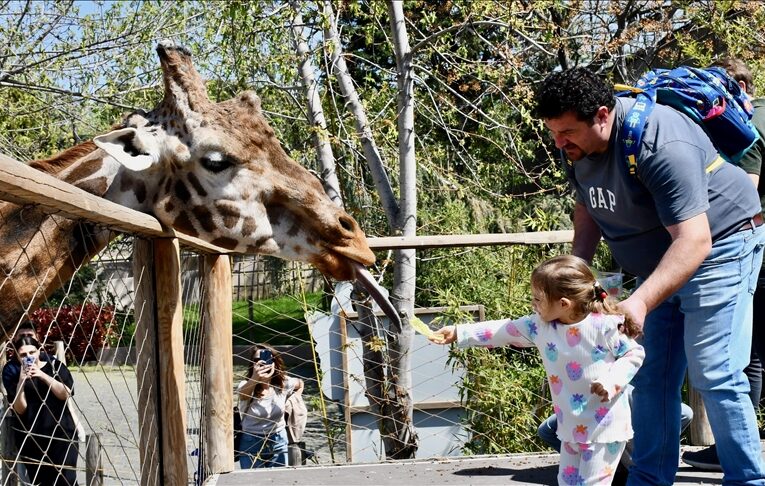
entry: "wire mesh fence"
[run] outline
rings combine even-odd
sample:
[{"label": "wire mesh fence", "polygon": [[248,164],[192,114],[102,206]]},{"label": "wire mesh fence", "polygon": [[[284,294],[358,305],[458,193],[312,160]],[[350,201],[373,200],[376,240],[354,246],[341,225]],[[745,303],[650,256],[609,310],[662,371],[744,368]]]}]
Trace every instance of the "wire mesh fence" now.
[{"label": "wire mesh fence", "polygon": [[[535,352],[510,348],[459,350],[432,344],[420,333],[411,336],[408,390],[396,389],[390,343],[410,336],[397,333],[382,313],[373,308],[374,320],[363,316],[364,297],[348,282],[328,282],[303,265],[278,265],[247,256],[231,260],[230,300],[233,353],[222,358],[205,355],[205,304],[209,299],[207,257],[192,249],[178,254],[179,310],[182,332],[182,406],[176,408],[183,417],[182,459],[184,482],[198,485],[214,472],[207,461],[213,425],[205,411],[212,397],[205,385],[207,374],[216,367],[233,365],[233,376],[225,388],[233,404],[241,403],[237,388],[249,377],[255,347],[269,346],[283,360],[285,373],[303,380],[304,422],[289,439],[289,464],[299,466],[379,462],[390,459],[388,437],[380,432],[383,422],[391,418],[390,404],[408,393],[417,458],[544,450],[546,446],[536,438],[536,427],[551,411],[544,372]],[[71,471],[81,484],[91,484],[92,477],[102,477],[106,484],[161,484],[162,477],[155,465],[170,452],[160,443],[146,445],[146,437],[156,437],[163,426],[160,412],[147,406],[163,407],[168,396],[153,397],[148,393],[160,387],[160,371],[140,364],[150,340],[139,324],[150,314],[164,313],[163,288],[154,289],[157,307],[148,307],[137,291],[148,280],[159,282],[163,269],[141,264],[134,254],[143,237],[56,215],[48,217],[32,205],[1,214],[4,231],[3,322],[10,340],[30,320],[42,346],[37,366],[51,377],[33,390],[19,387],[29,349],[9,346],[4,356],[17,381],[4,379],[3,408],[1,416],[3,484],[46,483],[42,475]],[[449,323],[501,317],[500,311],[517,317],[530,311],[528,277],[535,264],[567,247],[557,244],[444,248],[418,251],[415,315],[433,329]],[[78,253],[52,236],[80,234],[83,246],[96,254]],[[40,395],[33,415],[17,400],[21,390]],[[168,350],[160,344],[147,354],[159,366]],[[381,266],[374,272],[383,279],[393,273]],[[38,375],[27,377],[27,384],[41,380]],[[64,455],[53,450],[63,442]],[[55,467],[41,473],[40,464]],[[37,430],[44,421],[51,430]]]}]

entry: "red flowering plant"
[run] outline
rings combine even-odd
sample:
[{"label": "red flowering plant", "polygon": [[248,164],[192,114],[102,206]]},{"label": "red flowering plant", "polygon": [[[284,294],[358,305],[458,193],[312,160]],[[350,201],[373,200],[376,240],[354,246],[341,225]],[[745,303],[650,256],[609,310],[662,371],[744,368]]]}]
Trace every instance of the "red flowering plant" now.
[{"label": "red flowering plant", "polygon": [[115,309],[111,306],[87,302],[82,304],[72,305],[65,305],[58,308],[42,308],[32,312],[31,319],[37,330],[41,341],[45,342],[48,352],[53,352],[53,343],[57,341],[63,341],[67,352],[67,362],[75,362],[79,363],[96,360],[101,349],[109,345],[108,340],[110,331],[113,325]]}]

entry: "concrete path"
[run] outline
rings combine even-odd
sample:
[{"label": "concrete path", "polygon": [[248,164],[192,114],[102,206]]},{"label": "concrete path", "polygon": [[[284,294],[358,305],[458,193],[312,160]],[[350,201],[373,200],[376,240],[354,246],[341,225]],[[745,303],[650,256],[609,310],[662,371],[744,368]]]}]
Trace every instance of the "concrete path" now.
[{"label": "concrete path", "polygon": [[[393,485],[398,486],[471,485],[555,485],[558,465],[558,454],[484,456],[458,459],[450,458],[415,461],[398,461],[381,464],[363,464],[328,467],[324,466],[312,466],[240,471],[212,476],[204,485],[209,486],[278,485],[323,486],[373,484],[377,486]],[[676,477],[675,485],[722,485],[722,473],[707,473],[682,465]],[[687,448],[683,450],[694,450],[699,448]]]}]

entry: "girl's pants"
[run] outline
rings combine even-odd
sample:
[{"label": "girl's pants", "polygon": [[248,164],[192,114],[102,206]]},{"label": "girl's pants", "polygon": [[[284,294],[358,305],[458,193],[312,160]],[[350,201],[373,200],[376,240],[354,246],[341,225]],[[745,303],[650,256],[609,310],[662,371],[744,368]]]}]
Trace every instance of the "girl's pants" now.
[{"label": "girl's pants", "polygon": [[587,444],[571,442],[563,442],[560,453],[560,463],[558,477],[558,485],[571,486],[610,485],[626,444],[626,442],[596,443]]}]

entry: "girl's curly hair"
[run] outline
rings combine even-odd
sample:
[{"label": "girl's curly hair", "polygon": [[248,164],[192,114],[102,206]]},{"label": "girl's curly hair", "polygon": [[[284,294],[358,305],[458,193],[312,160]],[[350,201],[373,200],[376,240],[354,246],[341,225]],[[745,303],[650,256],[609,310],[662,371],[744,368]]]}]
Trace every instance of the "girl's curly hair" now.
[{"label": "girl's curly hair", "polygon": [[599,107],[604,106],[608,107],[609,111],[615,106],[615,98],[612,84],[584,67],[579,67],[562,71],[554,72],[547,76],[536,93],[534,113],[536,117],[543,119],[557,118],[567,112],[574,112],[580,121],[592,122]]}]

